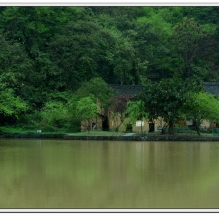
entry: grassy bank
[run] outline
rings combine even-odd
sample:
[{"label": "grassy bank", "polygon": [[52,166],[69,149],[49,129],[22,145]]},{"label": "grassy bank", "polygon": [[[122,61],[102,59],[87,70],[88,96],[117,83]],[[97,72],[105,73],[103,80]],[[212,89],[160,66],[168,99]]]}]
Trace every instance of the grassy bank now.
[{"label": "grassy bank", "polygon": [[[99,131],[97,130],[93,131],[73,132],[70,130],[59,129],[52,131],[46,130],[42,130],[40,131],[42,132],[38,133],[37,130],[29,129],[25,129],[21,127],[15,127],[4,126],[0,127],[0,134],[42,134],[66,134],[70,136],[123,136],[127,134],[128,133],[123,132],[107,131]],[[139,132],[137,133],[133,133],[133,136],[160,136],[162,132],[158,131],[157,131],[149,133],[150,132],[144,132],[143,135]],[[189,132],[187,131],[185,132],[183,131],[179,133],[180,132],[175,132],[174,135],[185,136],[198,136],[196,132],[191,130]],[[201,136],[211,136],[214,134],[212,133],[201,133],[200,137]],[[169,135],[167,134],[166,134],[164,135]],[[218,133],[217,137],[219,135]]]},{"label": "grassy bank", "polygon": [[67,135],[74,136],[122,136],[126,134],[124,132],[120,132],[106,131],[94,131],[86,132],[88,131],[84,132],[86,131],[82,132],[74,133],[70,133]]},{"label": "grassy bank", "polygon": [[[41,130],[40,134],[67,134],[73,136],[121,136],[125,134],[124,132],[103,131],[90,131],[78,132],[72,133],[72,130],[71,130],[58,129],[54,131],[42,130]],[[38,133],[37,130],[29,129],[24,129],[21,127],[15,127],[4,126],[0,127],[0,134],[34,134]]]},{"label": "grassy bank", "polygon": [[[15,127],[4,126],[0,127],[0,134],[33,134],[37,133],[37,130],[29,129],[24,129],[21,127]],[[41,134],[61,134],[70,133],[71,131],[72,130],[67,130],[59,129],[55,131],[41,130]]]}]

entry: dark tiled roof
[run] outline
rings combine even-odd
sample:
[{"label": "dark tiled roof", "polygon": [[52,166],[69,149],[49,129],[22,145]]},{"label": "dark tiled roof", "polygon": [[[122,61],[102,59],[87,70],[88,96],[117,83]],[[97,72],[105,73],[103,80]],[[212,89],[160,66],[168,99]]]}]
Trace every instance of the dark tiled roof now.
[{"label": "dark tiled roof", "polygon": [[219,82],[203,82],[203,86],[205,90],[215,96],[218,96],[219,94]]},{"label": "dark tiled roof", "polygon": [[116,94],[121,95],[128,97],[133,97],[138,94],[144,91],[144,86],[140,85],[121,85],[109,84],[110,87],[114,90]]},{"label": "dark tiled roof", "polygon": [[[116,94],[125,96],[130,97],[132,97],[144,91],[144,86],[140,85],[123,85],[109,84],[110,87],[114,90]],[[215,96],[219,96],[219,82],[203,82],[203,88],[208,92]]]}]

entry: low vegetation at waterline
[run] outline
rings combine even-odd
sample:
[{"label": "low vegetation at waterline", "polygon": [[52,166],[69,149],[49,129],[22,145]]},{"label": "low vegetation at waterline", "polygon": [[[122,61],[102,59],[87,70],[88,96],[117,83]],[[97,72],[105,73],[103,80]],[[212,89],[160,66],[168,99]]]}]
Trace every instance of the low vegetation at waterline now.
[{"label": "low vegetation at waterline", "polygon": [[85,131],[84,132],[72,133],[68,133],[68,135],[73,136],[122,136],[126,134],[127,133],[122,132],[106,131],[88,131],[90,132]]},{"label": "low vegetation at waterline", "polygon": [[[162,131],[148,132],[149,131],[131,133],[112,131],[105,131],[97,130],[78,132],[73,132],[70,130],[66,130],[60,129],[55,131],[39,130],[29,130],[17,127],[12,127],[2,126],[4,127],[0,127],[0,135],[8,134],[15,135],[31,135],[36,134],[45,135],[62,134],[72,136],[154,136],[169,135],[168,133],[162,134]],[[197,132],[188,128],[184,127],[177,127],[179,128],[175,128],[175,132],[174,135],[177,136],[206,136],[204,137],[213,136],[219,136],[219,131],[218,129],[210,130],[203,132],[200,133],[200,135],[197,135]]]},{"label": "low vegetation at waterline", "polygon": [[64,134],[72,132],[71,131],[71,130],[58,129],[55,131],[47,130],[43,130],[37,129],[39,130],[33,129],[25,129],[21,127],[5,126],[1,126],[0,129],[0,135],[3,134]]}]

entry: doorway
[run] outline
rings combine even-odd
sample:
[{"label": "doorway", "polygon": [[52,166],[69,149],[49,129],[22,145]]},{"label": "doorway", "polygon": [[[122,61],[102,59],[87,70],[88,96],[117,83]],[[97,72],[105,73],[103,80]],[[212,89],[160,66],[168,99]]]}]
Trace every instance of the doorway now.
[{"label": "doorway", "polygon": [[102,130],[105,131],[109,131],[109,124],[108,117],[106,116],[104,116],[102,123]]}]

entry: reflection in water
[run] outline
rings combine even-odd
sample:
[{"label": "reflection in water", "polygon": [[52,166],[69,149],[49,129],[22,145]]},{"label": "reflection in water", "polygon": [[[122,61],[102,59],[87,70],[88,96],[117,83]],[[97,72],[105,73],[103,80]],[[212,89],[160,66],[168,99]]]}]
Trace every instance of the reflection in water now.
[{"label": "reflection in water", "polygon": [[219,172],[219,150],[217,142],[142,142],[100,141],[78,141],[56,140],[17,140],[0,140],[0,208],[219,208],[218,200]]}]

